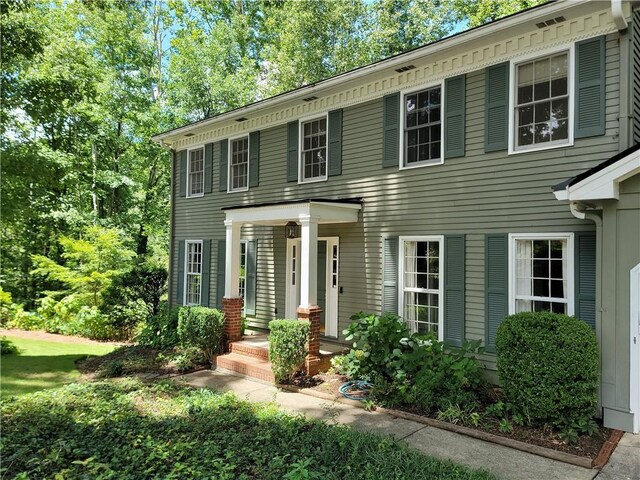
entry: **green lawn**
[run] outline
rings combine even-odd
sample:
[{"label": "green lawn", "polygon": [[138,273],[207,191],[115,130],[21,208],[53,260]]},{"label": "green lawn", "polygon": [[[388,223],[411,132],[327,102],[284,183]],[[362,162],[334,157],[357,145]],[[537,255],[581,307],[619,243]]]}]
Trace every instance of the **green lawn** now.
[{"label": "green lawn", "polygon": [[4,478],[58,478],[177,479],[190,478],[291,480],[314,479],[367,479],[496,480],[490,474],[428,457],[395,440],[282,413],[275,405],[250,403],[232,395],[181,386],[168,382],[146,385],[136,379],[122,379],[115,381],[86,382],[3,401],[0,476]]},{"label": "green lawn", "polygon": [[81,373],[76,369],[75,361],[88,355],[102,355],[108,353],[114,349],[113,345],[68,343],[13,337],[7,334],[6,338],[12,341],[20,350],[19,354],[2,355],[0,359],[0,394],[3,399],[13,395],[22,395],[40,390],[58,387],[75,381]]}]

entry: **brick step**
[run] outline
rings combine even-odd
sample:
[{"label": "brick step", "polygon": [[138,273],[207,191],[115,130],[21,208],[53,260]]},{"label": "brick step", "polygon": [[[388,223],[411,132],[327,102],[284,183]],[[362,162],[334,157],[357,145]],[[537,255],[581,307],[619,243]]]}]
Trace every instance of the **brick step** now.
[{"label": "brick step", "polygon": [[215,361],[216,367],[228,370],[263,381],[275,383],[275,377],[271,369],[271,363],[264,359],[233,352],[227,354],[218,356]]},{"label": "brick step", "polygon": [[263,347],[256,346],[242,341],[237,342],[231,342],[229,346],[231,352],[252,357],[268,360],[268,349]]}]

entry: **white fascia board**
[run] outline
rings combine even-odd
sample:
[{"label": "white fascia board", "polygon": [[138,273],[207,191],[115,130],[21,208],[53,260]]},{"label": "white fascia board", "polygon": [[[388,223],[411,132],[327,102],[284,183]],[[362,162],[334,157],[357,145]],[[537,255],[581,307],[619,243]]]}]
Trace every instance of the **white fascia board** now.
[{"label": "white fascia board", "polygon": [[291,101],[295,101],[350,81],[356,80],[374,73],[404,65],[417,59],[451,48],[477,41],[486,41],[486,35],[501,32],[520,25],[530,23],[540,18],[548,18],[569,8],[597,3],[589,0],[574,0],[572,1],[559,1],[535,8],[530,11],[482,26],[442,40],[434,44],[421,47],[416,49],[330,78],[250,105],[166,132],[150,137],[153,141],[161,144],[166,144],[165,140],[181,136],[195,129],[199,130],[216,123],[225,121],[276,105]]},{"label": "white fascia board", "polygon": [[640,174],[640,149],[624,158],[568,188],[568,200],[573,201],[594,200],[615,199],[619,199],[619,183],[637,174]]},{"label": "white fascia board", "polygon": [[306,202],[292,204],[259,206],[252,208],[225,209],[225,220],[233,223],[269,225],[283,225],[290,221],[298,221],[302,218],[312,218],[319,224],[346,223],[356,223],[361,205],[325,202]]}]

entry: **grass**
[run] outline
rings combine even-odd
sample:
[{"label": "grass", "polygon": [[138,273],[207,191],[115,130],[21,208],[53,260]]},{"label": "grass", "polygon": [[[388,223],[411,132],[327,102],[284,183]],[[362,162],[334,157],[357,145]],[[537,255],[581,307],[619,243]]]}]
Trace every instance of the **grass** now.
[{"label": "grass", "polygon": [[393,440],[283,413],[274,404],[257,404],[243,401],[232,395],[181,386],[168,382],[145,385],[135,378],[70,385],[3,402],[0,476],[7,478],[107,478],[127,479],[150,478],[283,479],[394,479],[493,480],[490,474],[428,457]]},{"label": "grass", "polygon": [[76,381],[80,374],[76,367],[75,362],[90,355],[103,355],[113,350],[113,345],[66,343],[43,340],[14,337],[7,335],[7,339],[14,343],[19,350],[18,354],[3,355],[0,361],[0,395],[3,399],[15,395],[23,395],[41,390],[55,388]]}]

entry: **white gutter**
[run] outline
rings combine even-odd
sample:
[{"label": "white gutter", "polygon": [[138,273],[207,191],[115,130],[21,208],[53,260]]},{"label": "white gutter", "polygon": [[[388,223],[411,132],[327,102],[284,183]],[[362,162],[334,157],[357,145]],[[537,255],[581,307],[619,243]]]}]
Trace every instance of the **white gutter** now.
[{"label": "white gutter", "polygon": [[[195,128],[205,127],[214,123],[245,115],[258,110],[277,104],[310,96],[317,92],[349,81],[358,79],[376,71],[398,67],[421,57],[476,40],[486,36],[488,27],[493,32],[499,32],[530,21],[535,18],[551,16],[556,12],[582,4],[590,3],[590,0],[576,0],[572,1],[559,1],[534,9],[529,12],[499,21],[490,23],[478,28],[449,37],[430,45],[371,64],[289,92],[225,113],[163,133],[152,136],[151,139],[159,144],[164,139],[179,136]],[[616,1],[612,0],[612,5]]]},{"label": "white gutter", "polygon": [[622,0],[611,0],[611,10],[613,19],[615,24],[619,31],[625,30],[628,25],[623,11]]}]

